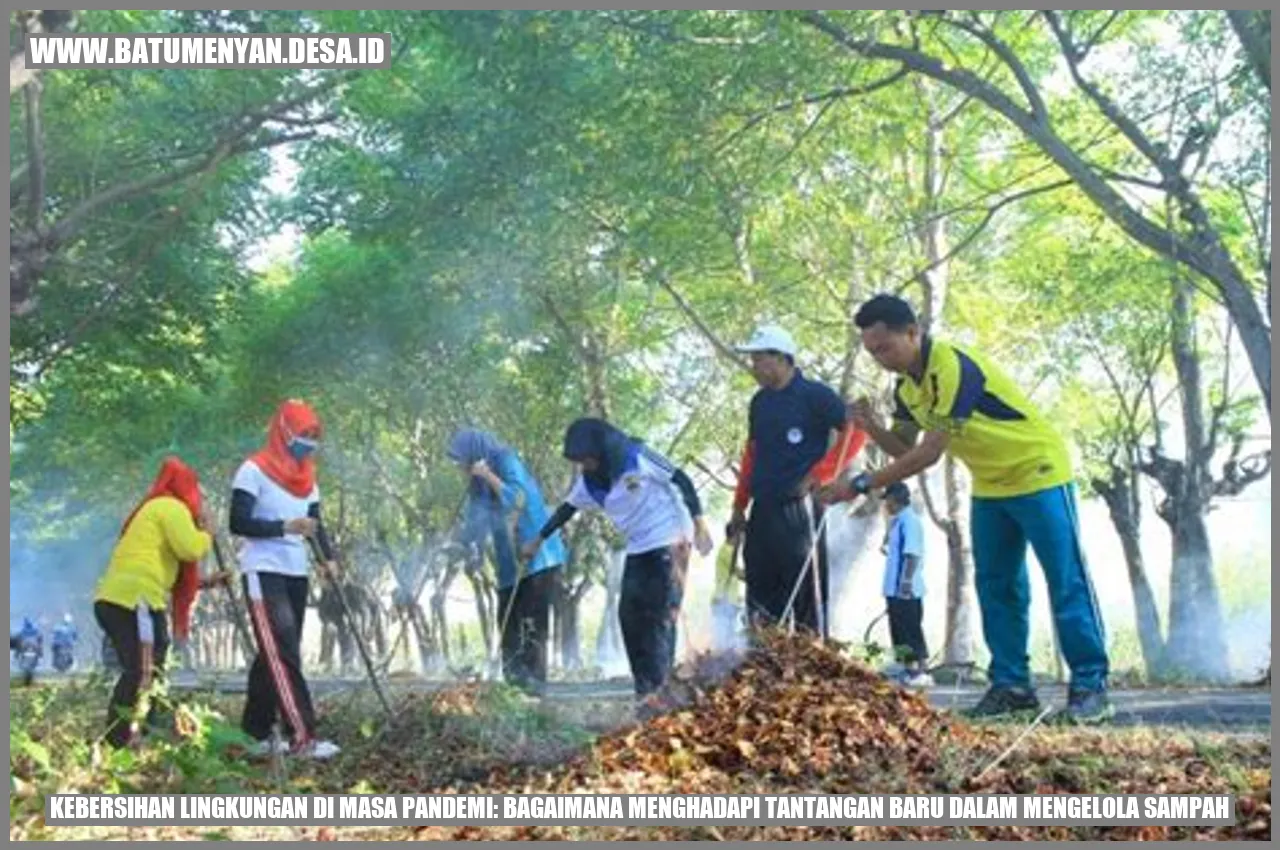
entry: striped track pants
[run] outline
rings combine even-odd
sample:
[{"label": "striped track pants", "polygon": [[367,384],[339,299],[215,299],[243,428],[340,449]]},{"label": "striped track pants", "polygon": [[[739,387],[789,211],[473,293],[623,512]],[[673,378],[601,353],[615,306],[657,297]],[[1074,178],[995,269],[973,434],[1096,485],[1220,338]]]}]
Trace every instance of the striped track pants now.
[{"label": "striped track pants", "polygon": [[272,726],[279,717],[285,734],[298,747],[314,739],[315,717],[308,686],[302,672],[301,641],[308,594],[307,578],[263,572],[249,572],[243,577],[257,649],[257,654],[250,668],[246,701],[242,719],[242,729],[256,740],[264,740],[270,736]]}]

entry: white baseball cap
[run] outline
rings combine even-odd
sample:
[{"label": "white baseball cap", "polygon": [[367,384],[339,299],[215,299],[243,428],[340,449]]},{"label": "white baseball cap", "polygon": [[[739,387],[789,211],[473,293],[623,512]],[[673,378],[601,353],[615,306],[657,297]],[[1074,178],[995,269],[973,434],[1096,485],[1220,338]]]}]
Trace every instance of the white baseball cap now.
[{"label": "white baseball cap", "polygon": [[757,328],[748,342],[737,347],[738,351],[744,353],[771,351],[776,351],[794,358],[797,352],[796,344],[790,334],[780,327],[775,325],[763,325]]}]

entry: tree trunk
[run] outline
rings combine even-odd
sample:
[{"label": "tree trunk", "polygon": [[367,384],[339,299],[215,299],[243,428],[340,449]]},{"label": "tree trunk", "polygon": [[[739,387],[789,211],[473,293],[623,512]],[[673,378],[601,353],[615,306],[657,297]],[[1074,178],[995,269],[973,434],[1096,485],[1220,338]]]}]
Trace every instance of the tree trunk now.
[{"label": "tree trunk", "polygon": [[943,527],[947,540],[948,560],[947,603],[943,663],[949,665],[968,665],[974,661],[974,568],[970,540],[963,512],[963,491],[958,464],[949,454],[945,459],[943,472],[946,506],[946,516]]},{"label": "tree trunk", "polygon": [[419,654],[419,668],[423,674],[429,674],[438,669],[440,657],[439,651],[434,642],[432,632],[421,606],[415,602],[409,611],[410,623],[413,630]]},{"label": "tree trunk", "polygon": [[1173,555],[1170,595],[1169,633],[1166,649],[1167,668],[1172,672],[1207,681],[1226,681],[1230,679],[1230,659],[1224,635],[1224,627],[1207,530],[1202,514],[1198,511],[1190,511],[1172,525]]},{"label": "tree trunk", "polygon": [[561,647],[565,668],[574,671],[581,670],[584,666],[581,643],[581,602],[592,583],[584,577],[572,592],[566,592],[566,606]]},{"label": "tree trunk", "polygon": [[454,661],[446,611],[446,604],[448,591],[458,572],[458,566],[454,564],[449,564],[431,597],[431,608],[434,633],[439,636],[439,648],[446,666],[451,666]]},{"label": "tree trunk", "polygon": [[[945,188],[944,124],[935,101],[936,91],[931,82],[917,77],[915,84],[919,98],[926,106],[924,157],[921,178],[922,199],[917,212],[916,236],[928,268],[917,279],[922,291],[921,323],[926,333],[937,333],[943,329],[943,314],[948,297],[950,264],[945,215],[941,211],[941,201]],[[973,627],[975,602],[973,590],[974,568],[964,507],[962,474],[955,460],[948,454],[944,460],[943,473],[945,516],[937,523],[947,539],[948,567],[944,663],[950,665],[969,665],[974,659]]]},{"label": "tree trunk", "polygon": [[565,668],[563,636],[564,630],[564,597],[563,582],[558,582],[552,596],[549,634],[550,638],[550,648],[548,658],[548,669],[558,665]]},{"label": "tree trunk", "polygon": [[1270,92],[1271,86],[1270,66],[1271,60],[1271,26],[1269,10],[1227,10],[1226,14],[1242,45],[1251,67]]},{"label": "tree trunk", "polygon": [[1146,673],[1149,678],[1160,677],[1165,671],[1164,647],[1159,610],[1151,584],[1145,570],[1145,563],[1140,543],[1141,506],[1133,470],[1113,463],[1110,480],[1094,480],[1093,487],[1107,505],[1112,523],[1121,542],[1134,604],[1136,625]]},{"label": "tree trunk", "polygon": [[334,665],[334,659],[335,633],[333,627],[322,620],[321,623],[321,640],[319,661],[319,665],[332,674]]},{"label": "tree trunk", "polygon": [[556,583],[552,599],[554,622],[552,637],[552,643],[559,658],[560,665],[567,670],[576,670],[581,668],[581,658],[579,634],[579,621],[575,595],[570,590],[566,578],[563,574]]},{"label": "tree trunk", "polygon": [[73,22],[76,12],[67,10],[23,10],[15,13],[16,23],[23,33],[23,41],[16,52],[11,52],[10,61],[10,75],[11,97],[18,91],[35,80],[38,70],[30,68],[28,64],[26,37],[29,34],[54,33],[64,30]]},{"label": "tree trunk", "polygon": [[1213,450],[1207,434],[1200,364],[1195,344],[1193,292],[1184,275],[1176,274],[1172,282],[1173,296],[1171,350],[1178,380],[1187,458],[1183,463],[1161,458],[1158,478],[1167,495],[1159,513],[1172,533],[1172,558],[1169,623],[1166,659],[1172,671],[1210,680],[1227,679],[1230,670],[1221,609],[1205,518],[1212,492],[1212,481],[1208,466]]},{"label": "tree trunk", "polygon": [[499,606],[490,604],[490,594],[486,583],[477,571],[468,570],[466,576],[472,588],[478,617],[481,625],[483,644],[486,658],[492,657],[495,637],[494,633],[495,629],[500,627],[501,612],[494,610]]}]

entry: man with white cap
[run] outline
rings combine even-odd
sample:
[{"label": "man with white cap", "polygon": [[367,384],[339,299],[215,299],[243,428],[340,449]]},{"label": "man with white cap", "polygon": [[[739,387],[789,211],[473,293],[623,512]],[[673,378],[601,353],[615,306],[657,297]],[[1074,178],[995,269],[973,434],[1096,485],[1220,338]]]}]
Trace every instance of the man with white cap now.
[{"label": "man with white cap", "polygon": [[[780,623],[788,613],[789,602],[797,625],[827,636],[828,628],[827,606],[829,583],[825,545],[814,541],[815,530],[820,528],[822,510],[809,498],[810,492],[830,481],[852,461],[866,441],[866,434],[846,423],[846,405],[832,388],[806,378],[795,365],[797,348],[791,336],[779,326],[760,326],[750,340],[737,350],[750,354],[752,372],[760,388],[750,402],[748,440],[743,456],[728,534],[731,543],[745,532],[743,546],[748,612],[754,625]],[[820,592],[815,594],[813,580],[816,567]],[[805,567],[813,554],[817,563]]]}]

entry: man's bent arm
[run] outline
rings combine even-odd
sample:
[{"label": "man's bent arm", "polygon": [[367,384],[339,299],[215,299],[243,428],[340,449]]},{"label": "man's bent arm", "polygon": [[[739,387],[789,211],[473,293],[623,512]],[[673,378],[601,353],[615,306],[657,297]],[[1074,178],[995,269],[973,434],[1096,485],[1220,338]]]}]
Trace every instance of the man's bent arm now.
[{"label": "man's bent arm", "polygon": [[899,481],[906,480],[936,464],[945,452],[951,436],[943,432],[930,432],[926,433],[921,441],[916,445],[897,457],[894,461],[874,474],[870,482],[872,489],[881,489]]},{"label": "man's bent arm", "polygon": [[880,422],[866,422],[866,431],[877,445],[891,457],[900,458],[908,452],[916,445],[919,435],[919,428],[913,423],[899,421],[895,423],[891,429],[884,428]]}]

